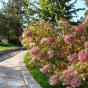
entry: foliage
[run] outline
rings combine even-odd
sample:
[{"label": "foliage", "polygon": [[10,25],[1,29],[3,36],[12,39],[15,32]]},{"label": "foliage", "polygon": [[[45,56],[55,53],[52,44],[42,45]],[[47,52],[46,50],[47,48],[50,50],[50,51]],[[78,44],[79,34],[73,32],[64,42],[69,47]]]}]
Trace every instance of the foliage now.
[{"label": "foliage", "polygon": [[[42,73],[45,74],[50,75],[50,77],[48,81],[52,86],[55,85],[56,85],[62,82],[63,87],[66,87],[64,86],[68,85],[70,86],[66,88],[71,88],[75,87],[79,88],[87,88],[87,78],[88,68],[87,70],[88,62],[88,50],[87,52],[88,44],[88,24],[88,17],[86,17],[86,19],[80,25],[75,27],[69,24],[66,20],[62,19],[58,21],[58,25],[55,29],[52,24],[53,23],[46,22],[42,19],[36,22],[36,24],[34,24],[34,26],[28,28],[27,30],[25,29],[22,35],[23,39],[22,44],[27,47],[30,51],[29,51],[31,55],[30,65],[33,65],[31,64],[35,63],[39,62],[41,67],[39,68]],[[81,87],[80,86],[81,84]]]},{"label": "foliage", "polygon": [[11,40],[10,38],[9,43],[16,45],[21,45],[20,41],[18,39],[14,38],[12,39]]},{"label": "foliage", "polygon": [[9,0],[8,3],[5,3],[5,1],[2,1],[3,7],[0,11],[0,27],[1,25],[0,31],[1,33],[0,34],[9,40],[14,37],[18,39],[19,35],[20,36],[22,32],[22,26],[23,28],[22,23],[23,19],[22,16],[23,12],[21,11],[22,5],[21,4],[22,0],[17,1],[19,0]]},{"label": "foliage", "polygon": [[[69,21],[75,16],[77,16],[77,14],[76,13],[80,10],[84,10],[81,8],[75,9],[74,6],[77,1],[77,0],[74,1],[76,2],[72,2],[72,0],[37,0],[33,2],[34,1],[30,2],[32,1],[29,2],[28,0],[25,0],[25,3],[28,5],[24,6],[26,10],[25,9],[25,13],[28,19],[28,22],[29,20],[31,25],[31,21],[34,21],[34,18],[36,20],[41,18],[47,20],[45,21],[50,21],[54,24],[52,25],[56,25],[58,19],[59,20],[60,18],[64,18],[68,20]],[[73,15],[74,13],[74,16]],[[26,22],[27,24],[27,21]]]}]

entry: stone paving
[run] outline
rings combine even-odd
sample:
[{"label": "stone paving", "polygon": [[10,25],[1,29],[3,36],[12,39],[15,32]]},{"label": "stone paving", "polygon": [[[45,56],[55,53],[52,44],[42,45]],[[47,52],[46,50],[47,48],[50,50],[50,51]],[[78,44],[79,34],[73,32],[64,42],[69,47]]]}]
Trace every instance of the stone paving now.
[{"label": "stone paving", "polygon": [[0,55],[0,62],[5,60],[15,55],[21,51],[16,51],[14,52],[10,52],[3,55]]},{"label": "stone paving", "polygon": [[[24,62],[24,55],[28,52],[26,51],[21,51],[19,52],[14,56],[7,59],[5,59],[5,60],[0,62],[0,88],[41,88],[39,84],[37,83],[29,72],[26,68]],[[7,53],[5,56],[3,56],[2,55],[2,60],[3,58],[4,57],[6,57],[6,55],[7,55],[8,58],[9,53],[8,55]],[[0,58],[1,60],[1,56]]]}]

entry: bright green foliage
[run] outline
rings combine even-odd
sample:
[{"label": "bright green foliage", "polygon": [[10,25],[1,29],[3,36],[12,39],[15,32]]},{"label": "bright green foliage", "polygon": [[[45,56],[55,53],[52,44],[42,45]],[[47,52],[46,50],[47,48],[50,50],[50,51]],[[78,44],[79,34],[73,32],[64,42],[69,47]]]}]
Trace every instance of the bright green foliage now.
[{"label": "bright green foliage", "polygon": [[76,2],[71,3],[72,0],[37,0],[34,2],[33,3],[29,2],[26,0],[25,3],[27,4],[26,9],[27,10],[26,13],[27,15],[28,13],[28,17],[31,22],[33,18],[34,21],[34,19],[38,19],[41,18],[46,20],[47,21],[51,21],[53,24],[54,26],[57,22],[57,20],[61,19],[59,18],[64,18],[68,20],[69,22],[73,17],[72,13],[73,15],[74,13],[76,17],[77,16],[76,12],[80,10],[84,10],[80,8],[76,9],[75,10],[74,6],[77,1],[77,0],[74,1]]}]

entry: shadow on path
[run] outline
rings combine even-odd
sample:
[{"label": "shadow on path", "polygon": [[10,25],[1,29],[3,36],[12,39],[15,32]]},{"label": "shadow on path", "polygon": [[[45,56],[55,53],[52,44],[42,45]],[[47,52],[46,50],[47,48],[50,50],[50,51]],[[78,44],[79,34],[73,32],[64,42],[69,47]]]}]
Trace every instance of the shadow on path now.
[{"label": "shadow on path", "polygon": [[1,62],[9,58],[14,56],[20,52],[23,50],[20,51],[10,52],[0,56],[0,62]]},{"label": "shadow on path", "polygon": [[13,67],[9,67],[1,66],[0,64],[0,88],[25,88],[24,85],[25,85],[24,80],[22,76],[22,74],[19,67],[17,66]]}]

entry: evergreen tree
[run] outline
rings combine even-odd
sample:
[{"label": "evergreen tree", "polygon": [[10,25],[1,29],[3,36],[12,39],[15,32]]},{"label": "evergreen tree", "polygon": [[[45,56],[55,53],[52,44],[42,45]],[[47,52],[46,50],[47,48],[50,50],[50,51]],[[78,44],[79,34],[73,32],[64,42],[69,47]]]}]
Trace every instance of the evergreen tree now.
[{"label": "evergreen tree", "polygon": [[84,9],[81,8],[75,9],[74,6],[77,1],[77,0],[74,1],[76,2],[71,3],[72,0],[37,0],[32,3],[27,0],[24,2],[27,4],[26,8],[28,12],[25,13],[27,14],[31,14],[29,15],[29,19],[32,18],[38,20],[36,19],[42,18],[46,20],[46,21],[50,21],[55,25],[60,18],[64,18],[68,20],[69,22],[74,16],[73,15],[74,13],[76,17],[77,15],[77,11],[82,10]]}]

